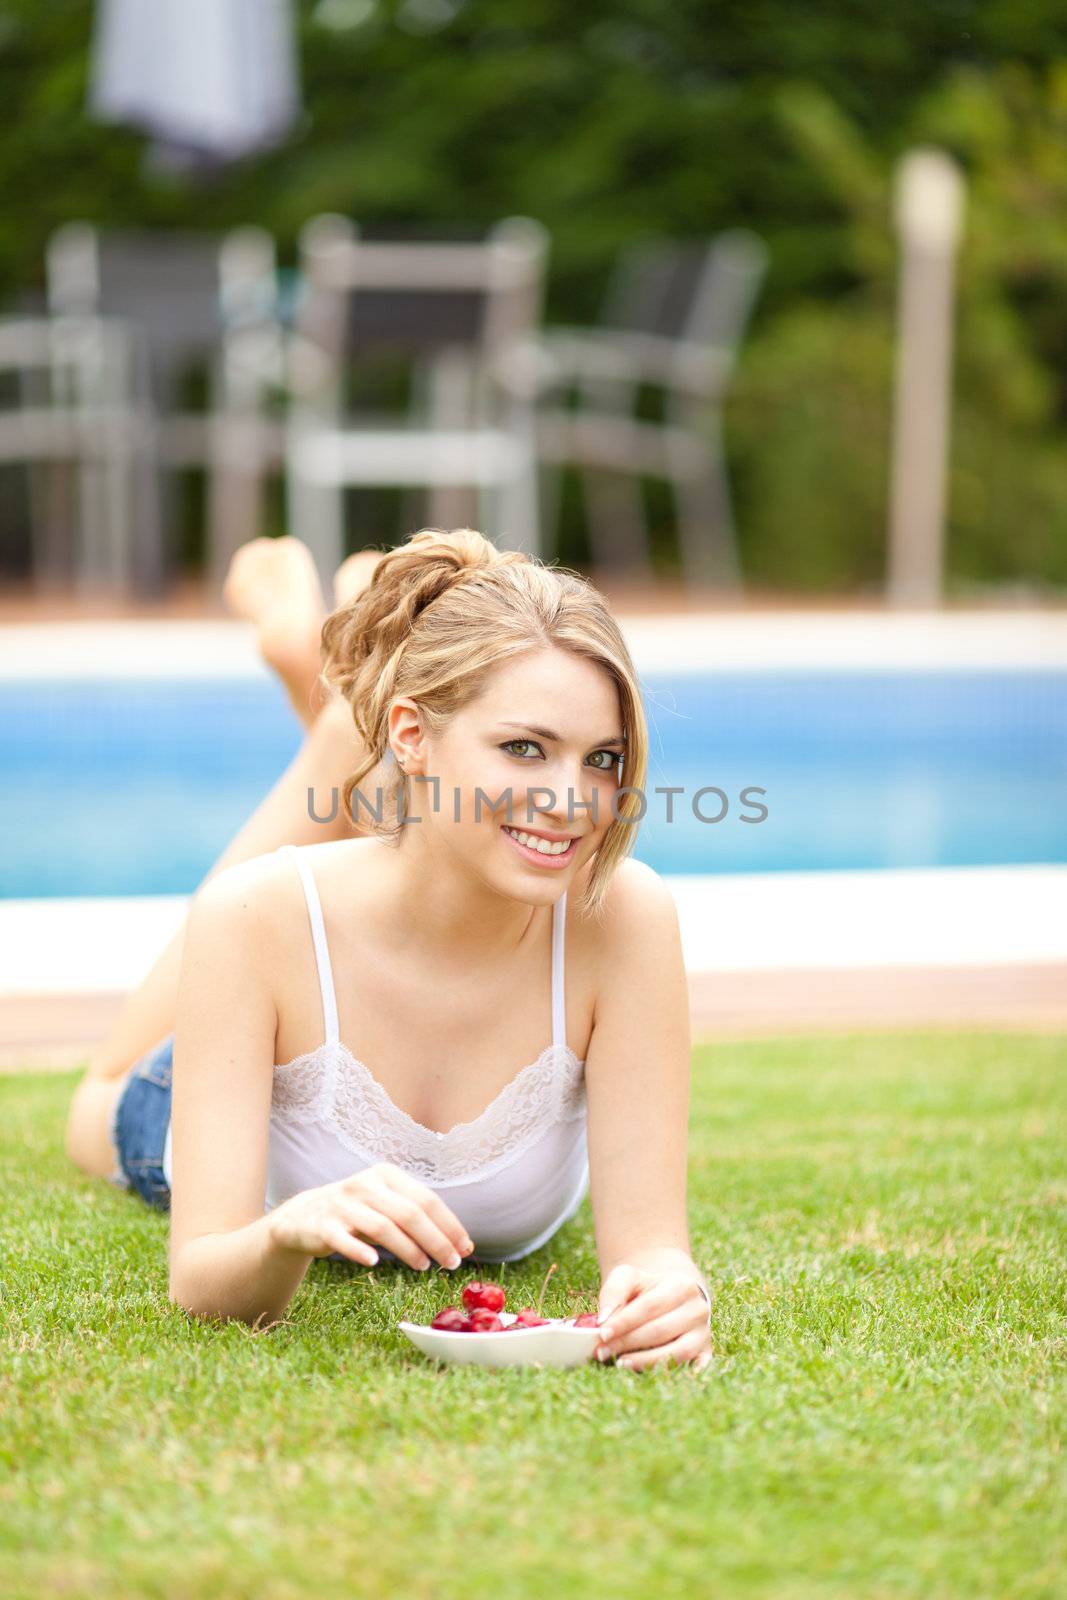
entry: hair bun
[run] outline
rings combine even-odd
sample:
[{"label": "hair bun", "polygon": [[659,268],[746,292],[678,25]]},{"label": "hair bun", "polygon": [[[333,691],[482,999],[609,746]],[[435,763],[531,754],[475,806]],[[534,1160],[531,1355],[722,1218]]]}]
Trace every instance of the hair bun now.
[{"label": "hair bun", "polygon": [[[405,543],[386,552],[375,567],[369,584],[352,602],[340,607],[326,619],[322,632],[323,662],[321,680],[330,692],[348,694],[364,660],[375,656],[384,667],[406,643],[416,618],[441,596],[474,575],[492,568],[529,561],[522,552],[498,550],[485,535],[469,527],[453,530],[424,529],[412,535]],[[358,726],[359,710],[354,711]]]},{"label": "hair bun", "polygon": [[410,588],[412,599],[410,613],[412,620],[443,594],[476,573],[498,566],[526,562],[529,558],[520,551],[500,551],[482,532],[467,527],[453,530],[423,529],[415,534],[402,546],[389,554],[396,564],[393,570],[393,579]]},{"label": "hair bun", "polygon": [[498,550],[491,540],[479,531],[468,528],[458,528],[453,530],[423,529],[415,534],[400,548],[405,552],[418,553],[422,561],[437,559],[454,568],[457,574],[495,566],[516,558],[527,559],[519,552]]}]

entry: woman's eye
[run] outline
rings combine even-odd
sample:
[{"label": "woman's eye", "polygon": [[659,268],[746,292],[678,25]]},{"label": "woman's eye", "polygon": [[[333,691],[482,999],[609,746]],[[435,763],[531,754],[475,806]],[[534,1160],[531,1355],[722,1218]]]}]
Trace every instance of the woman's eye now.
[{"label": "woman's eye", "polygon": [[[608,760],[597,764],[595,770],[609,772],[614,768],[620,767],[624,759],[622,753],[618,753],[607,750],[593,752],[593,756],[605,756]],[[534,740],[514,739],[504,743],[500,747],[510,754],[519,754],[515,747],[528,747],[540,753],[540,747]],[[520,759],[529,759],[521,756]]]}]

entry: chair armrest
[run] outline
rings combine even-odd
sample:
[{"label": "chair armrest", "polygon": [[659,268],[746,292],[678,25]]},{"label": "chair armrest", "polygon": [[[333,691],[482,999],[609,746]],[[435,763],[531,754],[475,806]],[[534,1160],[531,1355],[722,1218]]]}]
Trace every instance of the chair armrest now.
[{"label": "chair armrest", "polygon": [[586,329],[561,326],[545,330],[542,336],[545,366],[553,375],[552,388],[566,387],[573,383],[602,380],[658,386],[697,397],[715,395],[721,390],[730,366],[726,353],[688,341],[618,329]]},{"label": "chair armrest", "polygon": [[98,368],[105,357],[112,363],[109,370],[113,376],[124,370],[121,364],[129,359],[135,335],[131,326],[118,318],[90,316],[46,316],[0,316],[0,369],[27,372],[36,370],[53,372],[62,367],[80,370]]}]

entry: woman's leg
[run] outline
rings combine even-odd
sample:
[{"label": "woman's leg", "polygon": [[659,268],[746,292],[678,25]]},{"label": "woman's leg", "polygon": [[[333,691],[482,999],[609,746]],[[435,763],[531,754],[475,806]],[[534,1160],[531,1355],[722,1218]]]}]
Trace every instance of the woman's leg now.
[{"label": "woman's leg", "polygon": [[[127,996],[112,1029],[94,1051],[71,1104],[66,1133],[66,1155],[80,1167],[94,1175],[109,1176],[114,1166],[109,1132],[111,1114],[130,1067],[174,1028],[185,921],[137,988]],[[287,841],[299,844],[352,837],[356,832],[340,807],[333,823],[317,823],[309,816],[308,789],[315,791],[317,812],[329,811],[331,789],[338,788],[364,754],[346,703],[334,699],[313,716],[300,751],[205,876],[204,883],[229,866],[268,853]],[[364,552],[350,558],[339,571],[334,585],[339,605],[367,584],[380,553]],[[317,634],[313,667],[288,653],[285,682],[295,705],[305,683],[316,678],[319,668]],[[278,594],[265,584],[263,596],[272,603],[271,637],[275,642],[284,635],[284,607]],[[243,546],[234,557],[234,567],[251,547]],[[280,544],[284,541],[252,541],[253,545]]]},{"label": "woman's leg", "polygon": [[[317,569],[309,550],[300,540],[287,536],[279,538],[260,537],[243,545],[234,553],[223,587],[223,598],[233,614],[255,623],[259,652],[283,681],[296,715],[309,728],[325,703],[319,682],[321,629],[326,614]],[[383,552],[361,551],[346,559],[336,573],[333,586],[335,608],[347,603],[368,585]]]}]

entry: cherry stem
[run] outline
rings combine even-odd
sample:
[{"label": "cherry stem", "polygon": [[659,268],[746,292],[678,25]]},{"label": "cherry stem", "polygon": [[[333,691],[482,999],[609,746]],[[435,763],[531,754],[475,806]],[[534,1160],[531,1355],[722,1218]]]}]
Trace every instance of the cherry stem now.
[{"label": "cherry stem", "polygon": [[551,1276],[557,1269],[559,1263],[552,1263],[546,1274],[542,1284],[537,1304],[537,1315],[540,1316],[544,1296],[548,1281]]}]

